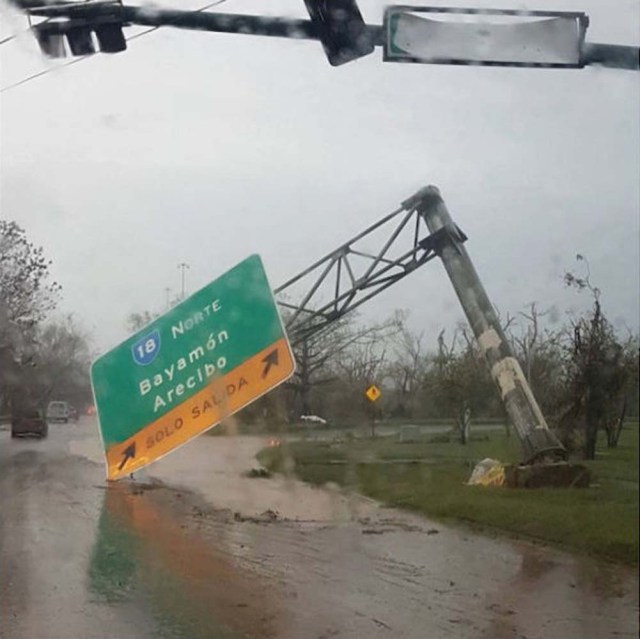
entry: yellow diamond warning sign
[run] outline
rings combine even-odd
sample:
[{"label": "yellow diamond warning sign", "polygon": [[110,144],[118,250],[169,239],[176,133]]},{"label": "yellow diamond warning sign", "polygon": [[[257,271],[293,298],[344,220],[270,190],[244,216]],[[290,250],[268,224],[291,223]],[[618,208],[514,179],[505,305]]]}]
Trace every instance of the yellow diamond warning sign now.
[{"label": "yellow diamond warning sign", "polygon": [[365,392],[366,397],[369,401],[374,402],[378,400],[381,396],[381,392],[379,388],[374,385],[370,385]]}]

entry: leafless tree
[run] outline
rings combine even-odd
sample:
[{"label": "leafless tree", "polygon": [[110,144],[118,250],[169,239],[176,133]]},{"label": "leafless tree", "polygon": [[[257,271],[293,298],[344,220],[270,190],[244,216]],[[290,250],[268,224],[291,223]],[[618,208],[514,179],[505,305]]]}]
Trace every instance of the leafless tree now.
[{"label": "leafless tree", "polygon": [[531,302],[526,311],[519,312],[519,321],[515,322],[508,333],[514,352],[520,363],[531,388],[544,413],[550,418],[555,414],[564,400],[565,363],[561,345],[564,335],[562,330],[551,330],[545,326],[545,318],[551,314],[551,309],[540,311],[536,302]]},{"label": "leafless tree", "polygon": [[159,313],[145,310],[140,312],[133,312],[128,315],[125,321],[125,326],[130,333],[135,333],[151,322],[159,317]]},{"label": "leafless tree", "polygon": [[[430,393],[449,415],[454,417],[460,443],[466,444],[469,438],[471,424],[472,408],[478,389],[478,381],[485,370],[478,360],[478,354],[475,349],[473,341],[463,325],[459,325],[453,335],[448,345],[445,340],[445,330],[441,331],[438,337],[438,352],[435,358],[433,374],[429,377],[428,388]],[[462,350],[458,352],[457,345],[459,341],[465,342]]]},{"label": "leafless tree", "polygon": [[90,348],[88,335],[81,329],[72,316],[67,316],[62,319],[42,326],[37,335],[37,346],[32,373],[32,384],[38,397],[38,403],[42,405],[50,399],[62,399],[78,406],[85,405],[91,402],[91,389],[89,371],[92,355]]},{"label": "leafless tree", "polygon": [[[294,402],[302,414],[310,414],[314,412],[312,396],[321,394],[323,389],[340,379],[349,386],[353,385],[355,377],[361,378],[374,375],[372,368],[377,361],[378,369],[384,359],[379,361],[378,349],[396,329],[395,319],[368,325],[357,323],[357,315],[349,315],[332,324],[329,329],[315,334],[297,344],[294,349],[296,360],[296,372],[288,387],[294,392]],[[363,374],[362,367],[370,369],[367,374]]]},{"label": "leafless tree", "polygon": [[407,325],[408,313],[399,311],[395,315],[397,326],[397,333],[392,341],[390,360],[386,368],[385,378],[390,380],[398,396],[396,412],[406,415],[411,415],[417,410],[418,400],[423,384],[425,372],[428,365],[425,349],[424,331],[415,334]]}]

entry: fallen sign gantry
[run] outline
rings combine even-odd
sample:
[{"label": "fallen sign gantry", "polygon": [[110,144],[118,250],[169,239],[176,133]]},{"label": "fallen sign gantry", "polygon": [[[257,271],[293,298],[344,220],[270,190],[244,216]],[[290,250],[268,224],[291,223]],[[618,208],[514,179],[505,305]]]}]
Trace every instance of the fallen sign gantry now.
[{"label": "fallen sign gantry", "polygon": [[[537,464],[535,485],[543,485],[545,476],[543,465],[548,466],[550,485],[585,485],[586,468],[566,463],[566,450],[548,425],[503,331],[493,306],[477,274],[464,245],[468,238],[453,221],[438,189],[433,186],[427,186],[405,200],[400,207],[319,260],[277,289],[275,294],[283,296],[278,302],[288,313],[286,327],[294,345],[329,330],[332,323],[436,257],[440,257],[498,389],[503,403],[521,444],[521,459],[524,465]],[[513,485],[529,486],[528,473],[516,472],[519,467],[515,466],[509,476]],[[298,304],[290,302],[292,290],[297,286],[306,291]],[[383,229],[385,231],[378,251],[370,250]],[[356,258],[361,262],[358,270]]]},{"label": "fallen sign gantry", "polygon": [[[286,329],[294,346],[313,335],[330,329],[331,324],[436,257],[440,257],[499,390],[504,405],[522,444],[523,460],[528,463],[544,459],[557,461],[565,458],[565,449],[549,428],[517,360],[502,329],[493,306],[486,293],[464,246],[467,237],[453,221],[437,188],[429,185],[406,199],[398,209],[314,263],[275,291],[281,305],[287,312]],[[380,236],[381,230],[385,231],[379,251],[366,253],[360,246],[373,244],[375,232]],[[307,291],[298,304],[289,301],[295,285]],[[361,271],[356,268],[355,257],[360,259]]]},{"label": "fallen sign gantry", "polygon": [[503,331],[493,306],[477,274],[463,243],[466,238],[452,220],[438,189],[433,186],[429,186],[416,193],[402,204],[408,208],[415,208],[424,218],[431,233],[441,233],[436,250],[448,274],[484,358],[496,383],[506,410],[519,438],[523,451],[523,460],[528,463],[538,461],[557,461],[566,457],[566,451],[558,439],[549,428],[522,370]]}]

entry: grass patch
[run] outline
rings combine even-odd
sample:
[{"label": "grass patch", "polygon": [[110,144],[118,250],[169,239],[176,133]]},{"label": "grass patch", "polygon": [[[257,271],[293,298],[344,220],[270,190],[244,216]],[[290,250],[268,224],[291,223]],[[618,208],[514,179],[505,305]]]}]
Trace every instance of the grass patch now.
[{"label": "grass patch", "polygon": [[266,448],[258,454],[259,461],[272,471],[281,472],[293,463],[296,475],[305,481],[318,485],[334,482],[390,505],[416,511],[441,520],[464,522],[506,532],[512,535],[538,539],[576,551],[630,564],[638,564],[638,422],[632,422],[625,426],[618,449],[606,449],[603,441],[595,461],[585,462],[593,473],[593,486],[588,489],[557,489],[521,490],[465,486],[473,466],[484,457],[491,457],[506,462],[517,461],[519,451],[516,437],[506,438],[504,431],[487,432],[485,441],[472,441],[467,445],[426,440],[414,443],[400,443],[393,437],[337,443],[319,442],[295,442],[276,448]]}]

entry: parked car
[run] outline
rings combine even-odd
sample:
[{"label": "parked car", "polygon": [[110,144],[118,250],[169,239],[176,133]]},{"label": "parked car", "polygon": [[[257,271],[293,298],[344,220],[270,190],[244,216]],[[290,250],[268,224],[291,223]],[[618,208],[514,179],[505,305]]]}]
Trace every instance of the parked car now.
[{"label": "parked car", "polygon": [[321,417],[316,415],[300,415],[300,421],[306,426],[311,426],[316,425],[322,428],[328,428],[328,421]]},{"label": "parked car", "polygon": [[42,438],[47,437],[48,431],[48,424],[42,410],[31,410],[12,416],[11,427],[11,438],[22,436],[34,436]]},{"label": "parked car", "polygon": [[46,417],[49,422],[61,422],[66,423],[69,421],[70,415],[69,404],[65,401],[52,401],[48,404]]}]

